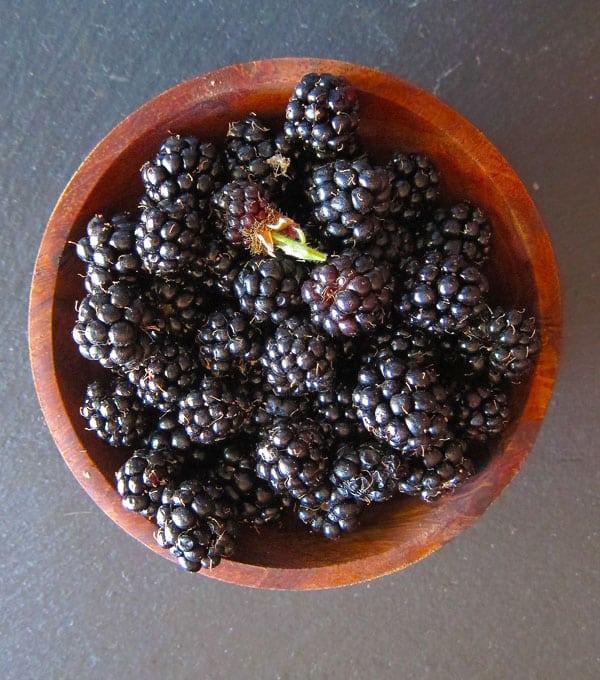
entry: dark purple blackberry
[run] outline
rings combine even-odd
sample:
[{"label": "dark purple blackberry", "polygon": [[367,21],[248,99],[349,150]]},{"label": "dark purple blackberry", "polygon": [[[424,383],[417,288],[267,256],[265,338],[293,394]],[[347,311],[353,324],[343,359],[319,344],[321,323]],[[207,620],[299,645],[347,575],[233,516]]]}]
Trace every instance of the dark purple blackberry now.
[{"label": "dark purple blackberry", "polygon": [[328,74],[316,74],[312,73],[304,76],[296,86],[289,100],[286,110],[285,135],[292,140],[296,140],[320,159],[329,160],[343,156],[349,157],[355,154],[359,146],[358,138],[356,133],[359,121],[359,109],[358,94],[355,88],[345,77]]},{"label": "dark purple blackberry", "polygon": [[396,306],[398,310],[412,325],[438,333],[455,333],[465,329],[473,318],[478,318],[487,307],[486,298],[489,288],[487,279],[475,265],[461,255],[448,255],[439,251],[427,251],[419,262],[419,268],[415,276],[404,282],[400,303]]},{"label": "dark purple blackberry", "polygon": [[439,202],[439,173],[430,159],[422,154],[407,154],[399,152],[395,154],[388,165],[393,177],[393,196],[391,212],[404,223],[413,223],[429,212]]},{"label": "dark purple blackberry", "polygon": [[332,341],[324,335],[309,321],[299,317],[290,317],[279,324],[265,342],[265,350],[261,360],[264,378],[276,396],[300,396],[307,393],[325,391],[331,387],[335,372],[334,364],[336,357],[336,349]]},{"label": "dark purple blackberry", "polygon": [[270,258],[260,257],[255,257],[249,260],[240,271],[233,285],[234,292],[239,302],[241,310],[255,322],[261,324],[270,319],[275,325],[292,315],[302,303],[300,287],[307,275],[307,270],[305,265],[298,261],[282,254]]},{"label": "dark purple blackberry", "polygon": [[172,410],[161,415],[156,424],[155,429],[150,432],[146,440],[146,447],[151,450],[169,449],[185,454],[186,468],[198,472],[213,466],[219,458],[220,452],[218,445],[212,446],[196,445],[191,441],[184,428],[178,421],[178,410]]},{"label": "dark purple blackberry", "polygon": [[168,550],[176,559],[182,569],[192,572],[198,571],[202,568],[210,569],[218,565],[223,557],[229,557],[234,552],[235,524],[233,520],[233,511],[221,485],[209,478],[205,481],[193,479],[182,482],[177,488],[166,488],[162,495],[162,505],[157,509],[156,522],[159,528],[155,535],[158,545]]},{"label": "dark purple blackberry", "polygon": [[298,518],[314,532],[322,534],[326,538],[334,540],[339,538],[342,534],[352,532],[358,528],[360,516],[366,504],[354,498],[345,497],[328,479],[324,484],[304,494],[299,500],[295,511]]},{"label": "dark purple blackberry", "polygon": [[314,408],[315,414],[331,427],[332,434],[338,439],[350,439],[359,435],[364,429],[352,401],[352,396],[354,385],[349,385],[337,379],[328,391],[318,392],[315,396]]},{"label": "dark purple blackberry", "polygon": [[258,428],[268,428],[272,426],[279,420],[305,418],[312,415],[312,405],[307,396],[296,397],[286,396],[278,396],[273,393],[268,385],[259,385],[256,389],[253,395],[253,421]]},{"label": "dark purple blackberry", "polygon": [[196,389],[192,390],[180,401],[178,417],[179,421],[184,427],[192,442],[205,445],[218,442],[242,431],[249,423],[251,411],[251,406],[246,390],[241,386],[235,384],[228,379],[216,378],[212,376],[206,376],[199,383]]},{"label": "dark purple blackberry", "polygon": [[150,340],[147,331],[155,326],[156,313],[140,286],[125,280],[118,280],[110,285],[105,291],[98,290],[85,296],[78,306],[78,316],[72,334],[81,354],[87,359],[98,361],[104,368],[130,370],[138,367],[149,352]]},{"label": "dark purple blackberry", "polygon": [[326,264],[313,267],[310,277],[302,286],[302,298],[310,307],[312,321],[334,336],[354,336],[373,333],[384,321],[389,310],[392,291],[392,285],[389,266],[355,250],[347,250],[341,254],[330,257]]},{"label": "dark purple blackberry", "polygon": [[193,350],[178,339],[165,334],[160,341],[152,344],[148,354],[136,369],[128,372],[128,377],[131,383],[136,386],[139,395],[145,404],[152,406],[163,412],[169,411],[177,407],[178,402],[192,389],[198,384],[203,374]]},{"label": "dark purple blackberry", "polygon": [[406,474],[400,481],[398,488],[401,493],[416,496],[420,496],[422,500],[429,502],[434,501],[443,495],[453,491],[470,477],[474,472],[474,467],[471,461],[466,455],[466,444],[458,440],[450,440],[444,444],[427,448],[423,455],[412,458],[409,462]]},{"label": "dark purple blackberry", "polygon": [[141,171],[141,175],[148,198],[157,205],[164,200],[173,201],[185,194],[195,198],[194,209],[207,216],[210,196],[216,188],[222,184],[224,176],[224,162],[218,149],[211,143],[201,143],[196,137],[175,135],[166,139],[161,145],[158,153],[154,159],[144,164]]},{"label": "dark purple blackberry", "polygon": [[457,434],[466,438],[484,442],[489,438],[499,435],[509,420],[508,400],[506,394],[493,385],[486,386],[475,383],[461,385],[456,388],[453,405],[454,417],[454,429]]},{"label": "dark purple blackberry", "polygon": [[406,466],[398,452],[388,448],[379,443],[362,441],[353,443],[345,442],[338,447],[333,456],[331,480],[336,489],[343,498],[353,498],[365,503],[382,502],[390,499],[396,492],[398,483],[406,471]]},{"label": "dark purple blackberry", "polygon": [[87,386],[84,403],[81,409],[81,415],[88,421],[88,427],[92,430],[102,439],[112,446],[134,446],[142,442],[149,430],[151,418],[149,413],[137,395],[135,388],[126,379],[118,378],[106,386],[96,381]]},{"label": "dark purple blackberry", "polygon": [[365,253],[377,261],[384,261],[393,266],[394,270],[402,269],[406,259],[412,256],[414,252],[414,238],[412,230],[410,230],[397,219],[389,217],[383,220],[381,228],[376,235],[367,245]]},{"label": "dark purple blackberry", "polygon": [[233,285],[242,266],[248,255],[245,250],[232,244],[220,236],[214,236],[207,242],[206,249],[203,255],[203,273],[202,282],[207,294],[207,301],[214,310],[218,306],[219,298],[234,299]]},{"label": "dark purple blackberry", "polygon": [[391,349],[395,356],[409,363],[419,365],[429,365],[436,362],[437,356],[437,348],[432,335],[418,328],[414,328],[393,316],[386,323],[378,328],[377,332],[369,338],[362,351],[362,359],[364,363],[381,350]]},{"label": "dark purple blackberry", "polygon": [[216,467],[215,475],[223,486],[226,496],[232,504],[235,516],[237,520],[256,527],[275,522],[280,518],[283,507],[283,498],[277,494],[267,482],[259,478],[256,473],[256,459],[254,451],[246,444],[239,442],[234,442],[224,446],[220,461]]},{"label": "dark purple blackberry", "polygon": [[320,423],[309,418],[278,421],[260,437],[256,451],[257,460],[256,469],[258,476],[269,483],[277,493],[288,494],[297,499],[322,484],[328,474],[329,466],[328,454],[331,442],[330,437]]},{"label": "dark purple blackberry", "polygon": [[260,380],[260,360],[264,348],[262,335],[259,329],[250,323],[249,319],[242,313],[226,306],[222,311],[216,311],[209,314],[206,320],[198,329],[196,337],[196,345],[201,363],[208,372],[217,377],[235,377],[254,382]]},{"label": "dark purple blackberry", "polygon": [[359,371],[358,384],[353,394],[353,401],[366,429],[376,438],[405,453],[410,455],[432,445],[437,445],[449,438],[448,421],[451,414],[446,388],[440,383],[435,369],[431,366],[406,361],[401,354],[388,347],[376,353]]},{"label": "dark purple blackberry", "polygon": [[383,219],[390,213],[392,189],[390,172],[382,167],[372,165],[365,156],[352,161],[342,159],[319,167],[314,171],[308,193],[308,197],[313,206],[314,217],[323,227],[324,232],[346,246],[353,247],[356,243],[370,241],[382,230]]},{"label": "dark purple blackberry", "polygon": [[204,288],[194,277],[154,277],[151,283],[151,297],[157,314],[160,333],[166,333],[171,337],[189,337],[198,325],[202,323],[206,316],[205,311],[207,305],[205,301],[206,294]]},{"label": "dark purple blackberry", "polygon": [[433,214],[431,219],[418,225],[415,239],[417,251],[421,253],[435,249],[443,251],[447,255],[461,255],[478,267],[484,265],[490,251],[491,235],[491,226],[482,210],[463,201],[448,209],[438,208]]},{"label": "dark purple blackberry", "polygon": [[119,469],[116,474],[116,481],[117,490],[122,500],[122,505],[126,510],[137,512],[150,519],[154,518],[157,510],[160,505],[163,491],[167,486],[175,486],[184,473],[186,462],[186,457],[182,452],[173,450],[167,447],[152,449],[138,449]]}]

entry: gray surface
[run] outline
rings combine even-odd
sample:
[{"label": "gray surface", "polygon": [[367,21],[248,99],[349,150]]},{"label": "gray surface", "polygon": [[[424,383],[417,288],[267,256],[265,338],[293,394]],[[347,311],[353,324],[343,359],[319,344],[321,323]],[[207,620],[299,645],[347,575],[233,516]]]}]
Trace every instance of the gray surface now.
[{"label": "gray surface", "polygon": [[[0,524],[0,671],[7,678],[201,677],[206,678],[592,678],[600,675],[598,623],[598,419],[600,391],[596,358],[600,331],[598,298],[600,235],[598,224],[598,3],[594,1],[364,2],[79,2],[44,3],[0,2],[0,120],[2,244],[1,345],[3,520]],[[396,575],[342,590],[308,594],[253,591],[183,574],[127,537],[91,503],[62,462],[41,416],[30,376],[26,343],[27,294],[36,253],[47,219],[65,184],[87,153],[121,118],[158,92],[189,77],[229,63],[286,55],[328,56],[382,68],[439,95],[484,131],[515,167],[534,196],[553,240],[563,285],[565,325],[561,370],[550,408],[536,446],[518,477],[475,526],[430,558]]]}]

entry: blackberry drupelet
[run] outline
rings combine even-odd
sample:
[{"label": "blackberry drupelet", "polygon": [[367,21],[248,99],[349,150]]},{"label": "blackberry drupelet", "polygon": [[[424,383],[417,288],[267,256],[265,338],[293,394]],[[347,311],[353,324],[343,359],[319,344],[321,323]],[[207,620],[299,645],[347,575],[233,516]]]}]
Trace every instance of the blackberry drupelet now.
[{"label": "blackberry drupelet", "polygon": [[440,174],[430,159],[422,154],[409,154],[397,152],[387,166],[393,177],[393,196],[391,208],[391,213],[404,223],[413,223],[419,220],[436,206],[440,197],[439,186]]},{"label": "blackberry drupelet", "polygon": [[509,420],[508,400],[505,393],[493,385],[471,384],[467,383],[457,387],[455,392],[453,408],[454,429],[458,436],[483,442],[500,434]]},{"label": "blackberry drupelet", "polygon": [[304,494],[299,500],[295,509],[297,517],[314,532],[322,534],[326,538],[334,540],[345,534],[358,529],[360,516],[366,504],[354,498],[344,497],[331,481],[327,481],[315,489]]}]

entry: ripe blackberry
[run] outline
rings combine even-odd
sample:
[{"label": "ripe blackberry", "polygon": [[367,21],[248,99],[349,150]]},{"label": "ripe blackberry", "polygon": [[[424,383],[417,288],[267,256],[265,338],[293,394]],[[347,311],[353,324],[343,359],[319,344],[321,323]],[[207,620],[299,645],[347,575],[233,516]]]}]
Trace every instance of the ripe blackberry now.
[{"label": "ripe blackberry", "polygon": [[474,472],[473,462],[466,456],[466,444],[459,440],[450,440],[442,445],[429,447],[425,455],[412,458],[409,462],[408,469],[404,477],[400,481],[398,488],[401,493],[421,497],[423,501],[431,502],[454,490],[468,479]]},{"label": "ripe blackberry", "polygon": [[157,310],[158,324],[162,333],[167,333],[171,337],[189,337],[195,329],[204,319],[206,306],[204,289],[194,277],[154,277],[151,283],[151,296],[154,308]]},{"label": "ripe blackberry", "polygon": [[359,146],[356,132],[359,121],[359,110],[358,93],[352,84],[344,77],[327,74],[316,74],[312,73],[304,76],[294,89],[286,108],[286,121],[283,130],[289,139],[296,140],[320,159],[329,160],[343,156],[349,157],[355,154]]},{"label": "ripe blackberry", "polygon": [[387,166],[393,177],[393,197],[391,209],[391,213],[399,218],[404,223],[414,223],[430,211],[439,202],[439,172],[429,158],[422,154],[409,154],[397,152]]},{"label": "ripe blackberry", "polygon": [[378,443],[364,441],[356,443],[345,442],[338,447],[333,456],[331,480],[337,490],[343,498],[353,498],[365,503],[382,502],[390,499],[395,493],[399,482],[406,471],[405,463],[397,452]]},{"label": "ripe blackberry", "polygon": [[489,438],[499,435],[509,420],[508,400],[506,394],[496,387],[491,385],[487,386],[480,384],[471,384],[467,383],[457,387],[453,402],[454,420],[454,428],[457,434],[466,438],[484,442]]},{"label": "ripe blackberry", "polygon": [[140,443],[147,434],[150,424],[150,415],[137,395],[134,387],[125,379],[117,378],[108,385],[103,385],[97,381],[87,385],[85,400],[80,412],[83,417],[87,420],[89,428],[95,432],[98,436],[112,446],[134,446]]},{"label": "ripe blackberry", "polygon": [[294,259],[278,253],[274,258],[255,257],[250,259],[239,272],[233,285],[234,292],[239,302],[241,310],[256,323],[263,323],[270,319],[275,325],[289,317],[302,303],[300,287],[307,274],[306,266]]},{"label": "ripe blackberry", "polygon": [[314,217],[322,225],[326,234],[347,246],[353,246],[358,242],[371,241],[382,228],[382,220],[390,213],[392,191],[391,174],[387,169],[379,166],[373,166],[365,156],[352,161],[343,159],[318,167],[314,172],[308,192],[308,197],[313,206]]},{"label": "ripe blackberry", "polygon": [[314,267],[310,273],[310,277],[302,286],[302,299],[310,306],[312,323],[322,327],[333,336],[354,336],[371,333],[384,322],[391,301],[392,285],[389,266],[355,250],[348,250],[330,257],[327,263]]},{"label": "ripe blackberry", "polygon": [[413,231],[407,227],[397,219],[389,217],[382,221],[381,228],[376,235],[367,245],[365,253],[377,261],[384,261],[393,266],[395,270],[402,270],[406,260],[414,254],[414,240]]},{"label": "ripe blackberry", "polygon": [[203,267],[202,283],[207,293],[207,300],[211,300],[213,309],[219,305],[214,301],[221,298],[234,299],[233,286],[235,281],[247,254],[242,248],[235,246],[219,235],[211,237],[206,245],[206,249],[202,257]]},{"label": "ripe blackberry", "polygon": [[259,428],[268,428],[274,425],[279,420],[302,418],[308,417],[312,415],[312,405],[307,396],[298,397],[284,396],[278,396],[273,393],[268,385],[261,385],[256,387],[253,397],[253,401],[254,405],[252,418],[255,425]]},{"label": "ripe blackberry", "polygon": [[299,420],[283,420],[278,422],[264,433],[259,440],[256,451],[257,460],[256,469],[258,477],[268,482],[277,493],[288,494],[297,499],[322,484],[328,473],[329,461],[327,456],[331,442],[330,437],[319,422],[309,418]]},{"label": "ripe blackberry", "polygon": [[145,404],[152,406],[163,412],[171,411],[185,395],[199,383],[202,373],[194,351],[179,340],[167,335],[158,342],[153,343],[148,354],[138,367],[128,372],[128,377],[131,383],[137,387],[138,394]]},{"label": "ripe blackberry", "polygon": [[138,367],[148,353],[150,346],[150,340],[146,330],[155,327],[156,314],[140,286],[125,280],[118,280],[110,285],[105,292],[100,290],[87,294],[78,306],[78,318],[71,334],[81,353],[86,359],[98,361],[104,368],[130,370]]},{"label": "ripe blackberry", "polygon": [[340,380],[336,380],[330,390],[318,392],[315,396],[314,411],[323,421],[329,425],[334,436],[338,439],[350,439],[364,431],[362,425],[352,401],[353,385],[346,384]]},{"label": "ripe blackberry", "polygon": [[166,487],[175,486],[184,473],[186,462],[186,456],[181,452],[165,447],[154,449],[138,449],[119,469],[116,474],[116,488],[122,500],[122,505],[126,510],[137,512],[150,519],[154,518],[157,510],[161,503],[162,493]]},{"label": "ripe blackberry", "polygon": [[230,556],[234,548],[235,524],[232,519],[233,511],[225,496],[223,488],[213,480],[192,479],[183,482],[176,488],[166,488],[162,495],[162,505],[157,509],[156,522],[159,528],[155,535],[158,545],[168,550],[177,560],[180,567],[186,571],[195,572],[203,568],[211,569],[219,564],[222,558]]},{"label": "ripe blackberry", "polygon": [[430,220],[421,222],[416,229],[416,248],[421,253],[435,249],[443,251],[447,255],[461,255],[478,267],[482,266],[486,261],[490,251],[491,236],[492,232],[490,223],[481,209],[462,201],[448,209],[438,208],[433,214]]},{"label": "ripe blackberry", "polygon": [[142,168],[141,175],[148,198],[157,205],[166,199],[172,202],[183,195],[194,196],[194,210],[206,216],[208,212],[210,195],[222,183],[224,176],[224,164],[221,154],[213,143],[201,143],[196,137],[175,135],[167,138],[161,145],[158,153],[154,159],[145,163]]},{"label": "ripe blackberry", "polygon": [[414,325],[438,333],[450,332],[454,333],[465,329],[471,320],[480,315],[486,308],[486,296],[489,290],[488,281],[478,268],[461,255],[449,255],[435,250],[426,252],[419,263],[419,268],[415,276],[404,282],[404,291],[397,309]]},{"label": "ripe blackberry", "polygon": [[272,335],[266,339],[264,353],[261,359],[264,377],[276,396],[300,396],[309,392],[325,391],[331,387],[335,372],[334,364],[336,356],[336,351],[333,342],[320,333],[314,325],[301,317],[290,317],[276,326]]},{"label": "ripe blackberry", "polygon": [[217,378],[213,376],[206,376],[201,380],[196,389],[189,392],[179,403],[178,419],[185,429],[192,442],[206,445],[220,441],[240,432],[248,424],[250,419],[251,405],[246,390],[241,385],[235,385],[227,379]]},{"label": "ripe blackberry", "polygon": [[368,341],[363,348],[362,362],[368,362],[373,355],[382,350],[391,350],[395,356],[409,363],[417,365],[429,365],[436,362],[437,356],[437,348],[432,335],[418,328],[414,328],[392,315],[377,331]]},{"label": "ripe blackberry", "polygon": [[263,340],[262,335],[256,327],[252,325],[246,316],[230,307],[226,307],[221,311],[216,311],[209,314],[205,322],[199,327],[196,337],[196,345],[201,363],[214,377],[235,377],[254,382],[260,379],[260,361],[263,351]]},{"label": "ripe blackberry", "polygon": [[433,366],[407,362],[400,353],[390,348],[379,350],[359,371],[358,384],[353,393],[353,401],[366,429],[376,438],[409,455],[432,445],[439,444],[449,438],[448,419],[451,414],[447,398],[447,390],[443,387]]},{"label": "ripe blackberry", "polygon": [[200,471],[215,464],[220,454],[218,445],[212,446],[196,445],[191,441],[184,428],[178,421],[178,410],[172,410],[161,415],[156,424],[156,428],[148,434],[146,441],[146,447],[151,450],[168,449],[185,454],[186,470]]},{"label": "ripe blackberry", "polygon": [[366,504],[352,497],[344,497],[338,488],[333,485],[329,479],[327,481],[313,490],[306,493],[299,499],[295,512],[298,518],[314,532],[322,534],[326,538],[334,540],[339,538],[342,534],[352,532],[358,528],[360,515]]}]

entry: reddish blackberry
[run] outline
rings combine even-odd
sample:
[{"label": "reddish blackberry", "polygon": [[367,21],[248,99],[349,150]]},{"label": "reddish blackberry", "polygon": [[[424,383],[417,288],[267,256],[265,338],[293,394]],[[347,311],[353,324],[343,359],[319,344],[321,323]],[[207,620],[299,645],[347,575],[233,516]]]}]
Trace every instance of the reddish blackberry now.
[{"label": "reddish blackberry", "polygon": [[328,479],[326,482],[313,490],[306,493],[300,498],[295,509],[297,517],[313,531],[321,534],[326,538],[334,540],[339,538],[344,533],[348,533],[358,528],[360,515],[366,504],[352,497],[347,498]]},{"label": "reddish blackberry", "polygon": [[422,154],[408,154],[397,152],[387,166],[393,175],[393,198],[390,212],[395,215],[404,223],[416,221],[433,208],[439,202],[439,172],[429,158]]},{"label": "reddish blackberry", "polygon": [[420,496],[422,500],[429,502],[436,500],[441,496],[454,490],[468,479],[474,472],[474,467],[471,461],[466,455],[466,445],[460,440],[451,440],[441,445],[430,447],[425,451],[425,455],[413,458],[409,462],[408,469],[398,486],[400,493],[416,496]]},{"label": "reddish blackberry", "polygon": [[301,420],[284,420],[277,422],[260,437],[256,451],[257,458],[256,469],[258,476],[269,483],[277,493],[288,494],[297,499],[322,484],[328,474],[329,462],[327,455],[331,442],[330,438],[320,423],[309,418]]},{"label": "reddish blackberry", "polygon": [[158,320],[161,331],[169,334],[172,338],[179,337],[189,337],[194,330],[205,318],[205,292],[202,286],[194,277],[155,277],[151,284],[151,294],[153,305],[157,311]]},{"label": "reddish blackberry", "polygon": [[99,382],[94,382],[88,385],[84,402],[80,414],[87,420],[89,428],[95,432],[98,436],[112,446],[134,446],[140,443],[147,434],[150,424],[150,415],[137,395],[134,387],[125,379],[117,378],[108,385],[103,385]]},{"label": "reddish blackberry", "polygon": [[499,435],[509,420],[508,400],[506,394],[493,385],[467,384],[459,385],[456,390],[453,407],[454,415],[454,429],[459,436],[484,442],[489,438]]},{"label": "reddish blackberry", "polygon": [[382,502],[390,499],[395,493],[399,482],[406,471],[406,467],[398,453],[378,443],[365,441],[356,443],[342,443],[335,452],[333,458],[331,480],[339,494],[344,498],[353,498],[365,503]]},{"label": "reddish blackberry", "polygon": [[320,333],[316,327],[307,320],[300,317],[290,317],[278,325],[271,336],[266,339],[264,353],[261,360],[264,377],[274,393],[279,396],[300,396],[309,392],[318,392],[327,390],[331,387],[335,372],[334,366],[336,351],[333,342]]},{"label": "reddish blackberry", "polygon": [[355,336],[374,332],[384,321],[390,305],[392,286],[389,266],[355,250],[348,250],[331,257],[325,264],[314,267],[311,272],[310,277],[302,286],[302,297],[310,307],[312,321],[334,336]]},{"label": "reddish blackberry", "polygon": [[359,146],[356,132],[359,121],[359,110],[358,93],[352,84],[344,77],[327,74],[316,74],[312,73],[304,76],[296,86],[287,104],[284,131],[288,139],[297,140],[308,150],[321,159],[329,160],[342,156],[350,157],[355,154]]},{"label": "reddish blackberry", "polygon": [[307,275],[306,267],[300,262],[282,254],[272,258],[256,257],[249,260],[241,269],[233,285],[234,292],[239,302],[241,310],[256,323],[263,323],[270,319],[275,325],[289,317],[302,303],[300,288],[303,281]]},{"label": "reddish blackberry", "polygon": [[323,227],[325,233],[347,246],[353,246],[358,242],[371,241],[382,228],[382,221],[390,212],[392,190],[391,175],[387,169],[372,165],[365,156],[352,161],[342,159],[319,167],[314,171],[308,193],[308,198],[314,207],[313,212],[315,218]]},{"label": "reddish blackberry", "polygon": [[184,570],[194,572],[204,568],[210,569],[218,565],[223,557],[229,557],[234,551],[235,524],[232,519],[233,511],[225,496],[223,488],[213,480],[192,479],[183,482],[176,488],[166,488],[162,495],[162,505],[157,509],[156,522],[159,528],[155,535],[158,545],[168,550],[176,558],[179,565]]},{"label": "reddish blackberry", "polygon": [[204,324],[199,327],[196,337],[196,344],[202,364],[211,374],[217,377],[235,377],[256,382],[260,377],[260,361],[263,351],[263,338],[259,330],[242,313],[226,306],[222,311],[216,311],[209,314]]},{"label": "reddish blackberry", "polygon": [[251,407],[246,390],[241,385],[235,385],[227,379],[217,378],[213,376],[206,376],[201,380],[196,389],[192,390],[180,401],[178,417],[179,421],[185,428],[186,432],[192,441],[204,445],[220,441],[240,432],[249,423]]}]

